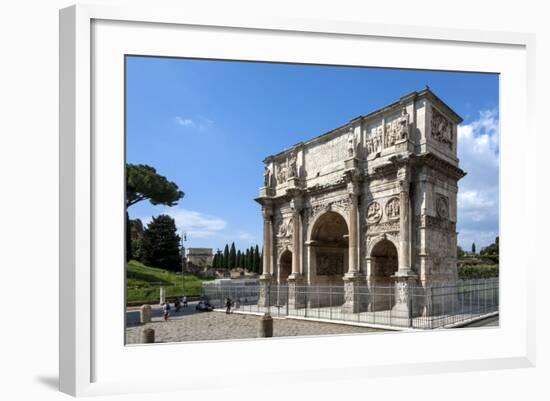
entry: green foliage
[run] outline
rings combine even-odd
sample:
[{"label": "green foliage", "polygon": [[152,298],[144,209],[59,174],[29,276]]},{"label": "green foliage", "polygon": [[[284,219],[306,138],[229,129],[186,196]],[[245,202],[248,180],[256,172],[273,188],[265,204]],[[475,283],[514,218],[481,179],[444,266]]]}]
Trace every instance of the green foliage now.
[{"label": "green foliage", "polygon": [[130,236],[131,252],[131,257],[137,260],[141,260],[142,252],[142,246],[144,229],[143,224],[140,219],[133,219],[129,221],[129,227],[127,228],[127,232]]},{"label": "green foliage", "polygon": [[220,254],[219,253],[215,253],[213,259],[212,267],[216,269],[219,268],[220,256]]},{"label": "green foliage", "polygon": [[457,246],[457,257],[460,258],[464,257],[465,255],[465,251],[459,246]]},{"label": "green foliage", "polygon": [[130,227],[130,221],[128,212],[126,210],[125,217],[125,224],[126,228],[125,237],[126,261],[128,261],[132,259],[132,245]]},{"label": "green foliage", "polygon": [[[499,237],[496,237],[495,242],[492,244],[488,246],[481,249],[480,254],[480,255],[487,256],[497,256],[497,258],[498,258],[499,252]],[[497,259],[497,264],[498,262],[498,260]]]},{"label": "green foliage", "polygon": [[175,183],[168,181],[166,177],[159,175],[153,167],[141,164],[135,165],[127,163],[126,168],[127,181],[126,182],[126,206],[127,208],[143,200],[148,200],[154,205],[161,204],[169,206],[174,206],[184,195]]},{"label": "green foliage", "polygon": [[219,267],[225,268],[225,269],[229,268],[229,248],[228,244],[226,244],[224,249],[222,261],[222,265]]},{"label": "green foliage", "polygon": [[180,247],[179,248],[180,239],[176,228],[174,219],[167,215],[159,215],[152,220],[148,225],[143,234],[141,253],[141,258],[143,262],[149,265],[153,265],[168,270],[177,271],[181,270]]},{"label": "green foliage", "polygon": [[484,278],[499,277],[499,265],[467,265],[458,269],[458,274],[460,279],[479,279]]},{"label": "green foliage", "polygon": [[148,266],[132,259],[127,265],[126,275],[127,279],[127,303],[149,302],[159,300],[159,287],[164,285],[167,297],[187,295],[188,296],[196,296],[201,294],[202,280],[196,276],[190,275],[182,276],[166,270]]},{"label": "green foliage", "polygon": [[228,266],[229,269],[232,269],[236,267],[236,251],[234,241],[231,245],[229,253]]},{"label": "green foliage", "polygon": [[244,267],[243,259],[242,258],[242,254],[240,250],[237,251],[236,262],[236,267]]},{"label": "green foliage", "polygon": [[256,245],[254,250],[253,263],[253,270],[258,273],[262,272],[261,271],[261,259],[258,245]]}]

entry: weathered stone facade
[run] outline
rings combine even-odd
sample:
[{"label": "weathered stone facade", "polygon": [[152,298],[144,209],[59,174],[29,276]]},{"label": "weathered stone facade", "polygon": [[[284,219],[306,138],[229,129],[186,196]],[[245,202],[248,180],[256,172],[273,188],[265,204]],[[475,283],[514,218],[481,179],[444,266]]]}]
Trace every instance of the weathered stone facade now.
[{"label": "weathered stone facade", "polygon": [[212,248],[187,248],[185,251],[185,255],[187,263],[197,267],[201,267],[205,268],[207,267],[211,267],[213,262],[213,257],[214,257]]},{"label": "weathered stone facade", "polygon": [[[261,280],[264,286],[287,282],[291,295],[296,284],[344,285],[346,309],[353,312],[376,309],[376,305],[356,305],[353,294],[357,287],[395,282],[396,293],[394,309],[406,309],[407,284],[412,282],[426,285],[453,282],[457,279],[456,257],[457,181],[466,174],[459,168],[457,156],[457,125],[463,120],[428,88],[404,96],[398,101],[372,113],[354,119],[340,127],[265,159],[264,183],[257,200],[262,206],[264,225],[264,262]],[[288,300],[299,306],[304,300]]]}]

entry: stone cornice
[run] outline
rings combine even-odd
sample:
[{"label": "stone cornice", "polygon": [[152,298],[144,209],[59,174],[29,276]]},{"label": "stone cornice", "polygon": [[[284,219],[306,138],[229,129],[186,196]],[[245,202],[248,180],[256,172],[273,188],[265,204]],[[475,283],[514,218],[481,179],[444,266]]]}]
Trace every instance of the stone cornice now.
[{"label": "stone cornice", "polygon": [[457,180],[463,178],[467,173],[458,167],[439,157],[432,153],[427,153],[415,157],[415,164],[426,165],[431,167],[440,172]]}]

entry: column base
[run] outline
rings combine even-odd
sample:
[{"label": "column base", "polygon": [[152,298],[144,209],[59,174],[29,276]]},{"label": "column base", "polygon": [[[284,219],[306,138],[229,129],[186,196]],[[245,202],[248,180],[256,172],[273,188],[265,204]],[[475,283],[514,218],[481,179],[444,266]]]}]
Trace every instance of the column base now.
[{"label": "column base", "polygon": [[[395,303],[392,309],[392,314],[398,319],[404,319],[403,323],[415,316],[415,306],[413,300],[412,288],[417,282],[417,274],[399,271],[391,278],[395,278]],[[407,324],[410,324],[410,320]]]},{"label": "column base", "polygon": [[345,301],[342,310],[345,313],[358,313],[367,311],[368,305],[368,297],[366,293],[361,293],[361,285],[366,285],[365,276],[359,273],[353,272],[355,273],[347,273],[344,277],[344,297]]},{"label": "column base", "polygon": [[288,304],[290,309],[298,309],[306,307],[306,302],[307,288],[304,287],[305,281],[305,277],[300,274],[293,273],[289,276],[287,280],[288,286]]}]

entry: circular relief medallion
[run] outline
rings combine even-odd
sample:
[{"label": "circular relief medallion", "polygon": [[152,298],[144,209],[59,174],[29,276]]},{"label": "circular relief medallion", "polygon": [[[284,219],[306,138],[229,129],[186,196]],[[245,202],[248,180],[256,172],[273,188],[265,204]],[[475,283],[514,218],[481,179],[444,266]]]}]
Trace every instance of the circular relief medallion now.
[{"label": "circular relief medallion", "polygon": [[382,209],[379,203],[375,201],[373,201],[368,205],[367,210],[367,218],[366,218],[368,223],[376,223],[381,220],[382,214]]},{"label": "circular relief medallion", "polygon": [[436,204],[436,210],[438,217],[444,219],[448,218],[449,214],[448,206],[448,202],[446,198],[441,196],[437,199]]},{"label": "circular relief medallion", "polygon": [[386,207],[386,215],[387,215],[389,219],[395,219],[399,218],[400,212],[400,203],[399,198],[395,197],[394,197],[387,202]]}]

